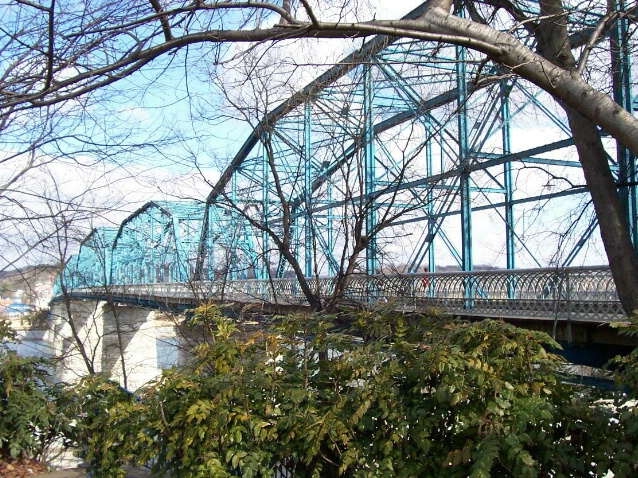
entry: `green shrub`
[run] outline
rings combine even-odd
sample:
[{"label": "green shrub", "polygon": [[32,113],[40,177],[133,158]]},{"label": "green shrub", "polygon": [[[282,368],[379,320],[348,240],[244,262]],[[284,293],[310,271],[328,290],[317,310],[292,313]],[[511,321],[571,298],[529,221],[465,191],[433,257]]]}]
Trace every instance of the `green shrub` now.
[{"label": "green shrub", "polygon": [[491,476],[604,476],[610,469],[618,476],[633,476],[636,472],[637,415],[635,405],[587,388],[570,384],[561,373],[562,358],[546,352],[546,348],[559,346],[546,335],[491,320],[474,323],[419,317],[408,319],[393,313],[350,312],[352,330],[345,332],[334,329],[335,317],[322,315],[293,315],[277,318],[271,329],[249,335],[239,333],[233,323],[207,306],[194,314],[193,323],[207,330],[210,338],[196,349],[196,360],[189,368],[169,371],[134,400],[112,388],[103,396],[90,392],[94,414],[84,408],[83,415],[90,423],[86,435],[87,457],[106,457],[103,471],[126,460],[139,463],[154,459],[154,471],[182,477],[273,476],[273,465],[280,464],[295,468],[295,477],[378,476],[486,477]]},{"label": "green shrub", "polygon": [[18,458],[41,459],[47,448],[54,440],[62,436],[67,432],[69,422],[64,415],[60,413],[57,407],[57,388],[49,385],[49,364],[46,360],[30,357],[22,357],[7,349],[7,342],[16,341],[15,334],[5,323],[0,324],[0,458]]},{"label": "green shrub", "polygon": [[64,408],[66,416],[73,417],[73,425],[67,437],[80,449],[79,456],[85,461],[88,471],[97,477],[124,477],[127,473],[121,469],[122,465],[136,462],[135,457],[140,453],[135,440],[137,431],[142,425],[142,407],[130,393],[124,390],[117,384],[100,375],[86,377],[77,385],[68,391]]}]

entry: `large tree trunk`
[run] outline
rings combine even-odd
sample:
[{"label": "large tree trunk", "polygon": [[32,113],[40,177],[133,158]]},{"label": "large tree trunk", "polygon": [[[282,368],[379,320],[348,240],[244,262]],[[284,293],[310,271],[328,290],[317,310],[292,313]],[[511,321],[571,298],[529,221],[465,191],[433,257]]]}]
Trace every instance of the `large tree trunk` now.
[{"label": "large tree trunk", "polygon": [[619,298],[624,310],[628,315],[638,308],[638,259],[633,249],[628,225],[625,216],[624,211],[599,133],[596,125],[569,107],[565,107],[569,120],[571,130],[598,220],[601,235]]},{"label": "large tree trunk", "polygon": [[[598,220],[601,236],[621,304],[628,315],[638,308],[638,259],[634,251],[624,209],[612,174],[597,126],[574,109],[562,103],[567,114],[571,130]],[[534,32],[538,43],[538,51],[542,56],[556,65],[569,71],[575,72],[576,62],[571,49],[566,24],[566,19],[561,0],[540,0],[541,19]]]}]

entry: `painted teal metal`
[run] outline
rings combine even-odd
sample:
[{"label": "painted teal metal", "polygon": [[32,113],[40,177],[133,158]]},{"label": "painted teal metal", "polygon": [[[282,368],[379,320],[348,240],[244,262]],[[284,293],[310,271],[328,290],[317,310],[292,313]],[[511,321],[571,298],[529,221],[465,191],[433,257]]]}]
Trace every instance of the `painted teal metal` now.
[{"label": "painted teal metal", "polygon": [[111,272],[112,268],[112,247],[118,232],[117,228],[97,228],[92,230],[82,242],[78,253],[68,260],[61,275],[59,275],[54,286],[54,294],[58,295],[64,289],[103,287],[110,286],[112,282]]},{"label": "painted teal metal", "polygon": [[[304,277],[342,275],[361,235],[367,240],[354,267],[356,273],[371,275],[394,268],[411,273],[434,272],[443,256],[467,272],[474,270],[475,244],[492,229],[501,231],[495,249],[502,250],[502,260],[496,266],[512,270],[523,262],[541,267],[550,265],[528,243],[523,211],[535,205],[549,207],[576,197],[586,203],[587,189],[577,175],[579,166],[563,110],[533,85],[512,79],[463,48],[435,43],[377,36],[265,115],[243,144],[205,201],[149,202],[125,220],[118,230],[95,230],[82,245],[77,256],[69,260],[63,279],[74,287],[130,284],[187,283],[193,280],[227,280],[285,278],[292,274],[290,262],[275,244],[281,239],[296,257]],[[609,60],[615,99],[631,110],[632,88],[628,27],[625,20],[616,23],[606,39],[616,45]],[[620,147],[610,147],[610,161],[637,240],[636,159]],[[571,264],[579,260],[597,226],[583,213],[580,229],[556,264]],[[573,47],[582,47],[593,30],[587,23],[600,19],[583,11],[584,31],[571,34]],[[466,283],[465,299],[478,298],[473,282]],[[508,298],[516,298],[516,281],[509,281]],[[551,182],[564,177],[573,178],[556,190]],[[494,76],[487,81],[473,81],[485,71]],[[412,19],[423,13],[424,4],[407,16]],[[493,222],[486,232],[484,217],[488,212]],[[618,0],[617,9],[627,8]]]},{"label": "painted teal metal", "polygon": [[[629,48],[629,19],[623,16],[615,23],[610,35],[611,69],[612,84],[614,100],[628,111],[632,111],[631,54]],[[620,196],[626,211],[626,219],[632,234],[634,248],[638,253],[638,174],[636,166],[636,159],[631,152],[619,142],[616,142],[616,157],[619,168],[619,175],[618,179]],[[609,0],[609,4],[612,9],[620,13],[626,10],[625,0]]]},{"label": "painted teal metal", "polygon": [[363,72],[363,111],[364,123],[363,127],[364,171],[364,190],[362,198],[362,213],[365,217],[365,234],[366,242],[365,246],[366,262],[366,274],[371,275],[377,274],[378,270],[376,229],[377,231],[376,182],[376,167],[374,126],[374,96],[375,92],[372,65],[365,65]]},{"label": "painted teal metal", "polygon": [[311,212],[312,210],[312,177],[313,173],[312,154],[312,138],[311,134],[312,128],[312,103],[308,101],[305,105],[304,116],[304,181],[305,195],[304,199],[305,205],[304,230],[305,236],[304,240],[305,260],[305,277],[313,277],[313,232]]},{"label": "painted teal metal", "polygon": [[208,242],[203,251],[207,263],[199,278],[236,280],[255,277],[255,268],[258,264],[253,233],[242,216],[236,217],[233,212],[219,205],[206,206],[204,202],[186,201],[151,201],[129,216],[118,229],[110,228],[101,228],[93,230],[81,245],[79,253],[68,261],[57,287],[58,293],[63,285],[67,288],[92,288],[126,284],[187,283],[195,278],[195,268],[202,251],[199,246],[202,233],[204,210],[210,209]]}]

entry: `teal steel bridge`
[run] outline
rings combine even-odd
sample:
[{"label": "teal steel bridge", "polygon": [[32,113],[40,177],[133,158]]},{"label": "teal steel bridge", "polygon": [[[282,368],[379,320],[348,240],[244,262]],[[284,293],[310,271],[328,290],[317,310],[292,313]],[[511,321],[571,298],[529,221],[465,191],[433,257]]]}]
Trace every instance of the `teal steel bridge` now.
[{"label": "teal steel bridge", "polygon": [[[597,226],[564,111],[538,87],[502,72],[471,49],[378,35],[277,106],[266,110],[204,201],[150,201],[115,228],[97,228],[87,236],[58,279],[57,292],[88,296],[115,291],[120,297],[218,296],[221,290],[226,298],[299,303],[299,283],[304,276],[315,289],[329,291],[335,279],[349,273],[354,277],[343,298],[362,302],[395,301],[409,307],[430,306],[488,314],[519,313],[523,306],[533,313],[554,316],[581,313],[589,317],[615,317],[621,312],[607,268],[571,268],[586,261],[586,255],[595,245]],[[616,44],[608,58],[597,59],[616,100],[630,111],[638,105],[632,96],[629,21],[623,16],[598,41]],[[635,242],[638,247],[636,158],[601,131]],[[569,37],[575,50],[586,46],[602,13],[582,10],[579,26]],[[499,272],[475,272],[475,255],[487,246],[495,252],[489,261]],[[534,240],[534,236],[563,219],[553,239]],[[436,273],[442,261],[452,262],[461,273]],[[417,18],[425,6],[420,6],[407,16]]]}]

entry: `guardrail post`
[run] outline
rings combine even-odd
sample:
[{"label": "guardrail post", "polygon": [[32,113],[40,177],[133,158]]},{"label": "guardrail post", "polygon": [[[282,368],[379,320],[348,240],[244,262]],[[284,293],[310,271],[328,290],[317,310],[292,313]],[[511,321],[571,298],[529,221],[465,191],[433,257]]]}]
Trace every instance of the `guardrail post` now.
[{"label": "guardrail post", "polygon": [[571,289],[570,273],[566,269],[563,273],[565,274],[565,288],[566,302],[567,324],[567,340],[569,346],[572,342],[572,310]]},{"label": "guardrail post", "polygon": [[366,277],[366,301],[368,305],[372,304],[377,302],[379,298],[377,289],[376,284],[374,280],[374,276],[368,275]]},{"label": "guardrail post", "polygon": [[463,280],[464,288],[464,294],[465,298],[464,303],[464,309],[472,309],[474,306],[474,298],[476,286],[475,285],[475,279],[470,273],[466,273]]}]

